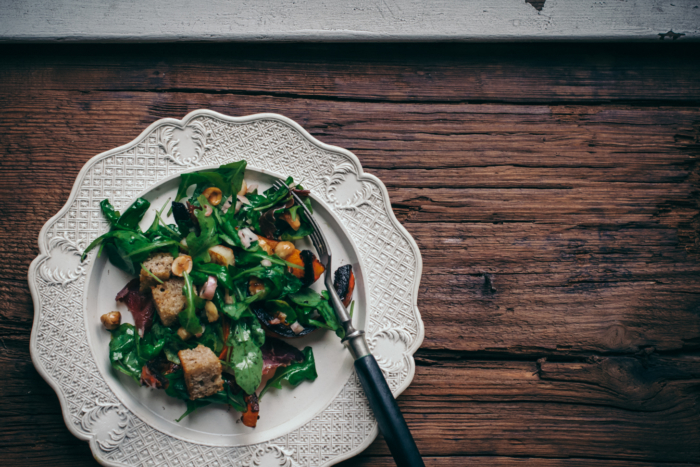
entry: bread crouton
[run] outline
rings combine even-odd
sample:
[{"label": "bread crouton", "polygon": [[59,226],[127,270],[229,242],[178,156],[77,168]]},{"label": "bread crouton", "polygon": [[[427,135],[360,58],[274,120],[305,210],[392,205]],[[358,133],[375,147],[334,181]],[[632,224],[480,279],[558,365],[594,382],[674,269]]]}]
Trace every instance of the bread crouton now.
[{"label": "bread crouton", "polygon": [[169,326],[175,323],[178,315],[186,307],[186,298],[183,294],[182,290],[185,284],[184,279],[178,278],[173,278],[161,284],[157,284],[151,288],[152,293],[156,309],[163,324]]},{"label": "bread crouton", "polygon": [[[156,277],[162,281],[166,281],[170,278],[173,259],[172,255],[168,253],[160,252],[150,255],[148,259],[142,263],[142,268],[140,274],[140,290],[143,292],[158,284],[157,280],[152,276]],[[144,268],[148,270],[151,274],[145,271]]]},{"label": "bread crouton", "polygon": [[185,382],[190,399],[192,400],[213,395],[223,390],[223,381],[221,377],[222,371],[222,366],[218,358],[211,349],[200,344],[194,349],[181,350],[177,353],[183,369]]}]

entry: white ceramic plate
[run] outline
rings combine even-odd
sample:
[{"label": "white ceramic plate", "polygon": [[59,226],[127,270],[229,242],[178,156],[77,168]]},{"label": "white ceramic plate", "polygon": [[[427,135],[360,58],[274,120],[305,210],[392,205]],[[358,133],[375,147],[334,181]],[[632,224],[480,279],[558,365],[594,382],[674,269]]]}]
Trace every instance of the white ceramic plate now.
[{"label": "white ceramic plate", "polygon": [[[104,465],[155,466],[330,466],[361,452],[377,436],[377,426],[355,373],[350,355],[331,332],[318,332],[293,342],[299,347],[313,345],[319,377],[294,389],[272,390],[261,402],[261,417],[255,430],[243,426],[238,415],[220,407],[206,407],[179,423],[173,422],[184,410],[184,404],[120,376],[110,369],[107,346],[109,335],[99,324],[99,315],[121,307],[113,299],[129,277],[93,252],[82,264],[78,257],[88,243],[109,229],[98,204],[106,197],[121,211],[141,195],[158,207],[176,192],[179,174],[244,159],[248,162],[247,180],[268,187],[275,178],[291,175],[311,191],[317,215],[331,244],[334,260],[333,269],[350,262],[356,275],[354,325],[366,329],[368,341],[395,395],[402,393],[414,376],[413,354],[423,340],[423,325],[415,303],[421,272],[421,258],[416,244],[393,216],[385,187],[377,178],[363,173],[358,159],[346,150],[320,143],[294,122],[280,115],[264,114],[236,118],[201,109],[180,120],[164,119],[154,123],[131,143],[96,156],[80,171],[66,206],[41,229],[39,244],[41,252],[29,268],[29,282],[36,310],[31,339],[31,355],[37,369],[58,394],[66,424],[76,436],[89,441],[95,458]],[[151,212],[142,225],[154,217]]]}]

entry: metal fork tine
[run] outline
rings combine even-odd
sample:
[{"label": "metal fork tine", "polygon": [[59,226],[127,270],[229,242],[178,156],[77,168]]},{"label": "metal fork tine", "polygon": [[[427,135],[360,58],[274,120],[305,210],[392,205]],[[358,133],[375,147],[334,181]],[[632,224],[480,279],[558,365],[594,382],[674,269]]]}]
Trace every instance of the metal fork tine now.
[{"label": "metal fork tine", "polygon": [[[324,236],[320,227],[316,220],[306,206],[298,196],[290,190],[289,191],[297,204],[301,206],[304,215],[311,225],[314,231],[309,236],[315,248],[320,256],[329,257],[330,253]],[[273,183],[273,187],[279,190],[284,188],[288,189],[287,185],[282,180],[278,180]]]}]

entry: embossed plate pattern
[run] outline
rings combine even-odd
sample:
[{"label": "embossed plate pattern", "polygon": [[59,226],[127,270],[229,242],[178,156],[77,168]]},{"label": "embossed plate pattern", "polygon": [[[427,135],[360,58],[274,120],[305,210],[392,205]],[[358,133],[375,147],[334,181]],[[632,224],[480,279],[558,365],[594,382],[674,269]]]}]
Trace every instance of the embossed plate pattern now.
[{"label": "embossed plate pattern", "polygon": [[373,442],[378,428],[354,371],[333,400],[308,421],[281,436],[258,443],[231,446],[211,445],[183,438],[163,429],[157,429],[137,410],[129,410],[114,393],[98,368],[94,350],[90,348],[86,325],[87,281],[96,256],[92,252],[84,264],[79,261],[79,254],[89,242],[109,229],[99,210],[99,201],[107,197],[118,209],[128,206],[134,199],[180,172],[245,159],[252,170],[292,176],[303,183],[348,233],[361,262],[367,302],[365,328],[370,345],[395,395],[400,394],[411,382],[415,369],[413,354],[423,340],[423,325],[415,302],[422,268],[418,246],[393,216],[385,186],[376,178],[363,172],[358,159],[348,151],[319,142],[291,120],[273,113],[234,118],[203,109],[188,114],[183,120],[165,119],[155,122],[131,143],[94,157],[80,171],[66,206],[41,229],[39,244],[41,253],[29,268],[29,282],[36,311],[30,344],[33,362],[40,373],[57,392],[67,426],[80,439],[88,440],[95,458],[104,465],[153,466],[329,466],[356,454]]}]

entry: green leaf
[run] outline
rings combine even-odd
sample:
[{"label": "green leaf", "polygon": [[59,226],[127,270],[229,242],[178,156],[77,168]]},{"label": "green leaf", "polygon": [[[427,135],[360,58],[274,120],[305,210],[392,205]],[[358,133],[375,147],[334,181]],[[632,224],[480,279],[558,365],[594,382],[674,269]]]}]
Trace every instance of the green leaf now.
[{"label": "green leaf", "polygon": [[295,363],[283,368],[278,368],[274,377],[269,380],[260,394],[259,399],[262,399],[263,395],[271,388],[281,389],[283,380],[292,386],[296,386],[304,380],[314,381],[317,377],[313,352],[311,347],[306,347],[303,351],[305,358],[303,362]]},{"label": "green leaf", "polygon": [[262,353],[254,337],[250,324],[244,320],[240,320],[235,326],[232,333],[233,339],[233,351],[231,355],[231,359],[229,363],[234,370],[236,382],[247,394],[253,394],[261,383],[263,360]]},{"label": "green leaf", "polygon": [[110,223],[113,227],[115,225],[119,219],[120,213],[114,209],[113,205],[112,205],[107,198],[101,201],[100,205],[102,212],[105,217]]},{"label": "green leaf", "polygon": [[[240,161],[220,166],[216,171],[205,171],[193,173],[182,174],[180,178],[180,184],[176,196],[175,201],[179,202],[183,198],[184,198],[189,187],[196,184],[194,199],[205,189],[212,186],[219,188],[222,192],[222,196],[224,200],[240,191],[244,177],[246,165],[246,161]],[[201,204],[201,199],[196,200]]]},{"label": "green leaf", "polygon": [[113,331],[109,346],[109,351],[110,361],[113,367],[117,370],[124,373],[138,381],[143,364],[139,359],[137,354],[138,334],[133,325],[124,322],[120,327]]},{"label": "green leaf", "polygon": [[301,288],[298,292],[289,294],[288,297],[292,302],[298,305],[306,307],[315,307],[319,304],[322,299],[321,295],[309,288]]},{"label": "green leaf", "polygon": [[233,281],[232,277],[229,273],[229,269],[227,267],[212,263],[195,263],[193,270],[194,272],[208,276],[213,276],[217,278],[218,285],[222,285],[229,290],[233,290]]},{"label": "green leaf", "polygon": [[262,248],[254,251],[248,250],[244,250],[236,255],[237,260],[235,261],[240,265],[246,265],[259,264],[261,261],[266,259],[273,263],[281,266],[290,267],[298,269],[304,269],[304,267],[284,260],[275,255],[268,255]]},{"label": "green leaf", "polygon": [[196,313],[196,307],[195,305],[196,301],[191,278],[185,270],[183,277],[185,281],[185,285],[183,288],[183,292],[186,298],[187,305],[178,315],[178,319],[182,327],[192,334],[197,334],[202,332],[202,327]]},{"label": "green leaf", "polygon": [[[159,250],[168,249],[174,247],[178,250],[180,245],[179,242],[172,240],[163,240],[159,241],[145,245],[128,253],[125,257],[140,256],[147,255],[154,251]],[[177,253],[173,256],[177,257]]]},{"label": "green leaf", "polygon": [[230,194],[237,194],[241,189],[247,163],[244,159],[240,161],[231,163],[220,166],[219,170],[224,176],[230,187]]},{"label": "green leaf", "polygon": [[287,316],[285,319],[287,323],[293,323],[297,320],[297,316],[295,310],[286,302],[282,300],[270,300],[264,303],[267,311],[270,315],[275,316],[279,313],[283,313]]},{"label": "green leaf", "polygon": [[167,395],[174,398],[184,400],[189,400],[189,396],[184,379],[184,374],[182,370],[175,372],[164,376],[168,379],[169,384],[165,390]]},{"label": "green leaf", "polygon": [[249,311],[249,305],[258,300],[262,298],[263,293],[259,293],[252,296],[247,297],[244,299],[235,303],[222,306],[220,310],[222,312],[231,319],[235,321],[245,316],[253,316],[252,312]]},{"label": "green leaf", "polygon": [[[193,232],[188,235],[186,240],[190,255],[194,261],[207,262],[212,261],[207,249],[220,243],[216,230],[216,222],[213,216],[205,216],[205,209],[195,210],[195,215],[198,219],[201,231],[199,237]],[[200,196],[199,199],[203,206],[208,205],[208,202],[204,196]]]},{"label": "green leaf", "polygon": [[316,308],[320,315],[321,315],[328,326],[328,328],[336,332],[337,335],[342,338],[344,337],[344,330],[341,325],[334,311],[327,298],[323,298],[325,299],[320,301]]},{"label": "green leaf", "polygon": [[290,208],[289,209],[290,216],[292,221],[296,221],[297,217],[297,211],[300,207],[299,205],[295,205]]},{"label": "green leaf", "polygon": [[150,202],[142,198],[138,198],[119,218],[116,223],[117,227],[134,230],[138,230],[139,223],[150,206]]},{"label": "green leaf", "polygon": [[221,324],[217,322],[208,324],[204,332],[200,338],[194,339],[194,343],[203,345],[209,348],[217,355],[222,351],[224,346],[222,329]]}]

